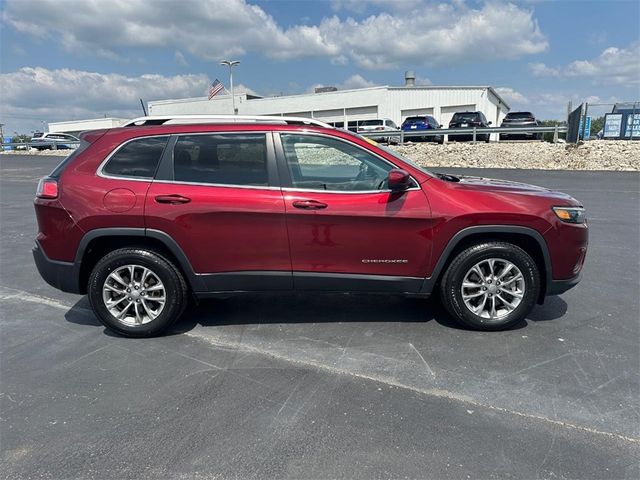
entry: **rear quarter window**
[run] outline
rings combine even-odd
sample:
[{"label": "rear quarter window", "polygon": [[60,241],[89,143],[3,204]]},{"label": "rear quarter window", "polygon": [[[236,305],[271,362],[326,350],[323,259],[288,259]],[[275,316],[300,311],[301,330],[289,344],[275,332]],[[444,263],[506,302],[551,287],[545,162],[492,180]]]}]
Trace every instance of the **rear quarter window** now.
[{"label": "rear quarter window", "polygon": [[124,177],[147,178],[153,178],[163,152],[169,138],[167,135],[160,137],[150,137],[135,139],[124,144],[118,149],[114,153],[102,169],[102,173],[112,176]]}]

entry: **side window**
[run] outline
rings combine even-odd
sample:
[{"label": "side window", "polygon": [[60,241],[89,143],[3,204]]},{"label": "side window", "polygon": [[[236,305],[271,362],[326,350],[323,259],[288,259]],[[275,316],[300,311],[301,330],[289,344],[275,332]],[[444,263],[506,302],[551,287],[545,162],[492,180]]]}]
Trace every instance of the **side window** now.
[{"label": "side window", "polygon": [[174,166],[174,181],[230,185],[255,186],[268,186],[266,146],[266,134],[208,134],[206,135],[192,135],[180,136],[177,141],[173,152]]},{"label": "side window", "polygon": [[334,191],[368,191],[384,189],[388,173],[393,167],[384,161],[354,145],[343,141],[319,136],[290,134],[280,134],[287,163],[291,174],[293,187],[307,189]]},{"label": "side window", "polygon": [[135,139],[127,143],[123,146],[112,156],[103,169],[103,173],[110,175],[118,176],[142,178],[153,178],[158,164],[169,137],[163,136],[161,137],[152,137]]}]

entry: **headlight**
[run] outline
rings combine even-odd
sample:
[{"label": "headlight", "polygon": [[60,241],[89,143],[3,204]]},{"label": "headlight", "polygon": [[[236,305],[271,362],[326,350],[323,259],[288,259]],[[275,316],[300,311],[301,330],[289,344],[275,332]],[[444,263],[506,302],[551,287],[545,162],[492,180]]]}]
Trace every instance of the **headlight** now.
[{"label": "headlight", "polygon": [[584,207],[551,207],[557,217],[561,220],[568,223],[579,224],[585,223],[586,219],[586,213]]}]

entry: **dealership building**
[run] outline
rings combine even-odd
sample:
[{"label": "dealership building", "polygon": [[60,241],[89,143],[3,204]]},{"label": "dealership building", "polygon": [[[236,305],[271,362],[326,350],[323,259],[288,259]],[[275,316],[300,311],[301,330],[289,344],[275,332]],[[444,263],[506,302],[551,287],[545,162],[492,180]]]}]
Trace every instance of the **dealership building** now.
[{"label": "dealership building", "polygon": [[[482,111],[493,126],[499,126],[510,107],[491,86],[425,86],[415,85],[415,79],[412,72],[406,72],[404,86],[381,86],[344,90],[328,87],[316,89],[315,93],[282,96],[266,97],[244,93],[234,95],[236,113],[240,115],[277,115],[313,118],[342,127],[346,124],[352,128],[357,121],[373,119],[391,119],[399,126],[406,117],[418,115],[432,115],[441,124],[446,127],[455,112],[466,111]],[[162,116],[194,114],[198,115],[213,114],[233,114],[232,95],[222,95],[215,96],[210,100],[206,97],[149,101],[148,106],[149,115]],[[103,121],[63,122],[50,125],[51,131],[72,131],[117,126],[119,119],[99,119]]]},{"label": "dealership building", "polygon": [[[380,86],[347,90],[323,89],[317,93],[271,97],[261,97],[244,93],[235,95],[235,107],[238,115],[276,115],[309,117],[342,126],[347,122],[372,119],[391,119],[399,126],[406,117],[417,115],[432,115],[441,124],[447,126],[454,113],[462,111],[482,111],[493,126],[498,126],[509,110],[509,106],[491,86],[414,86],[411,77],[407,77],[405,86]],[[149,102],[149,115],[208,114],[233,114],[231,95],[220,95],[209,100],[205,97],[154,101]]]}]

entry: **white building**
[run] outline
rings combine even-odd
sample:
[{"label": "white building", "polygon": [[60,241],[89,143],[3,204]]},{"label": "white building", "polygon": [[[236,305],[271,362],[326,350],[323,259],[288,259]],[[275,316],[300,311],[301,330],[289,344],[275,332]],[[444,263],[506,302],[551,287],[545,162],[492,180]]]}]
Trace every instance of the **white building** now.
[{"label": "white building", "polygon": [[56,132],[76,134],[82,131],[90,130],[103,129],[118,127],[127,121],[127,119],[114,118],[110,117],[111,118],[102,118],[82,120],[48,123],[48,132]]},{"label": "white building", "polygon": [[[491,86],[414,86],[415,80],[412,72],[406,72],[405,77],[405,86],[381,86],[347,90],[326,91],[318,93],[271,97],[262,97],[244,93],[235,95],[235,105],[238,115],[275,115],[298,116],[313,118],[342,127],[346,124],[353,128],[356,121],[383,118],[391,119],[399,126],[406,117],[423,114],[431,115],[446,128],[455,111],[482,111],[493,126],[499,126],[510,108]],[[233,114],[231,95],[219,95],[210,100],[205,97],[151,101],[148,105],[149,115],[214,114]],[[49,123],[49,131],[73,133],[85,130],[118,127],[125,120],[114,118],[99,118],[99,119]]]},{"label": "white building", "polygon": [[[235,94],[235,105],[238,115],[276,115],[299,116],[313,118],[329,123],[340,123],[339,127],[351,121],[382,118],[389,118],[399,125],[406,117],[423,114],[431,115],[446,128],[453,114],[460,111],[482,111],[493,126],[498,126],[511,107],[489,86],[407,86],[400,87],[384,86],[275,97],[261,97],[244,94]],[[153,101],[149,102],[149,115],[208,114],[233,114],[231,95],[219,95],[208,101],[207,97]]]}]

